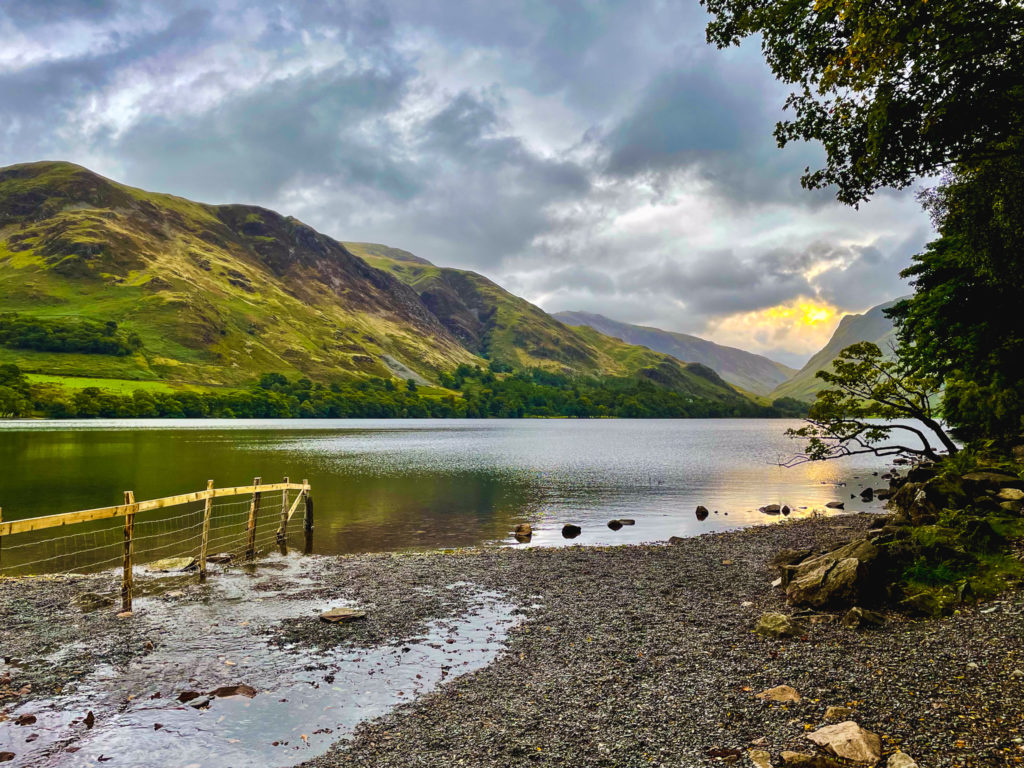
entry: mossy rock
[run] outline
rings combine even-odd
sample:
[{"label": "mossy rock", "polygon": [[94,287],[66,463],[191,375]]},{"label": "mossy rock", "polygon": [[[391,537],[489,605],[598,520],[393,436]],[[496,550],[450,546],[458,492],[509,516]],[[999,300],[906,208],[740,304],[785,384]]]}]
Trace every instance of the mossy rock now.
[{"label": "mossy rock", "polygon": [[908,595],[900,602],[901,606],[917,614],[933,617],[937,617],[950,614],[962,600],[956,589],[948,586],[940,588],[920,588]]}]

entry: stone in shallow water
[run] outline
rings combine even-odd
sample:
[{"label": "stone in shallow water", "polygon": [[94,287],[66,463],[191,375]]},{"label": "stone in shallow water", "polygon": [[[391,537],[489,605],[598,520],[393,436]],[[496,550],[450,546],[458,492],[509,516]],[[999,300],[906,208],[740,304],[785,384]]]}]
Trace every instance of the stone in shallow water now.
[{"label": "stone in shallow water", "polygon": [[192,569],[196,564],[196,558],[189,556],[185,557],[172,557],[154,561],[146,565],[146,570],[153,572],[163,572],[184,571]]},{"label": "stone in shallow water", "polygon": [[366,613],[360,610],[342,607],[329,610],[320,615],[320,620],[330,623],[343,623],[366,618]]},{"label": "stone in shallow water", "polygon": [[236,684],[238,685],[223,686],[209,692],[209,696],[219,698],[239,696],[243,696],[247,698],[251,698],[255,697],[257,693],[255,689],[245,684]]},{"label": "stone in shallow water", "polygon": [[573,524],[566,524],[563,526],[562,533],[563,537],[569,539],[578,537],[582,531],[581,527]]}]

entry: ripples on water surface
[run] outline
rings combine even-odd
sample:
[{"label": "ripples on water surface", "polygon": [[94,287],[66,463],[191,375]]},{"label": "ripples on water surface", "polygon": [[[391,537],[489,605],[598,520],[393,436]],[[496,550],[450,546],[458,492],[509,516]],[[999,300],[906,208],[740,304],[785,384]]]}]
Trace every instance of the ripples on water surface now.
[{"label": "ripples on water surface", "polygon": [[[600,544],[652,541],[772,521],[754,510],[767,503],[789,504],[799,515],[832,500],[843,500],[854,510],[871,506],[849,498],[864,486],[881,484],[870,473],[884,468],[879,460],[869,457],[783,469],[773,464],[792,455],[799,445],[782,434],[795,420],[560,420],[198,421],[5,422],[0,432],[0,502],[6,520],[117,503],[127,488],[140,500],[200,489],[211,476],[219,486],[246,484],[256,474],[271,483],[284,476],[311,481],[316,501],[315,551],[321,554],[472,545],[487,542],[515,543],[508,533],[517,522],[534,523],[533,545],[562,545],[561,528],[566,521],[581,524],[584,533],[571,543]],[[636,518],[637,524],[612,532],[605,524],[614,517]],[[697,522],[693,510],[700,503],[719,513]]]}]

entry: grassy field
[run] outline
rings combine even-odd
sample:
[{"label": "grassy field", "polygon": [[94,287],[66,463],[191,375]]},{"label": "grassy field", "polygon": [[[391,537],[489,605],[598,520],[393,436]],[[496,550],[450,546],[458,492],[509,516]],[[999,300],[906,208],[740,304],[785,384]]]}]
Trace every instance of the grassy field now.
[{"label": "grassy field", "polygon": [[167,381],[139,380],[36,374],[29,373],[25,376],[31,384],[52,384],[61,386],[72,390],[93,387],[123,395],[130,394],[137,390],[149,392],[178,392],[185,391],[200,392],[213,390],[226,391],[223,387],[208,387],[191,383]]}]

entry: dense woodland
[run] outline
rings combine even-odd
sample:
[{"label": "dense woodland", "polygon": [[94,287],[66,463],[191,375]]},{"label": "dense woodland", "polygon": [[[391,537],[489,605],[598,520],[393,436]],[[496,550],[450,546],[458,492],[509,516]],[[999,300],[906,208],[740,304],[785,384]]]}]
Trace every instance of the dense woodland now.
[{"label": "dense woodland", "polygon": [[150,392],[138,390],[126,396],[94,387],[70,390],[51,385],[31,385],[15,365],[0,366],[0,415],[13,416],[44,415],[51,418],[482,418],[566,417],[583,418],[617,417],[632,418],[789,417],[806,414],[807,405],[791,399],[780,399],[770,406],[743,403],[727,405],[690,397],[643,380],[574,378],[538,370],[511,373],[496,365],[497,371],[462,364],[453,374],[442,376],[445,389],[419,387],[414,380],[399,382],[377,378],[356,382],[315,383],[307,378],[291,380],[279,373],[267,373],[252,388],[219,392]]},{"label": "dense woodland", "polygon": [[41,319],[23,316],[16,313],[2,313],[0,317],[0,346],[11,348],[50,352],[63,352],[123,356],[130,355],[141,347],[142,343],[138,335],[120,330],[116,322],[110,321],[104,323],[78,318]]}]

